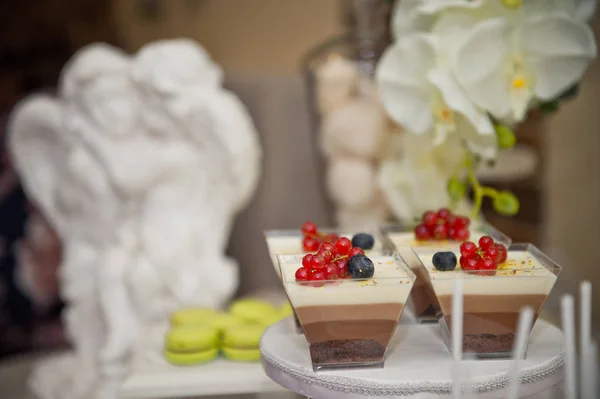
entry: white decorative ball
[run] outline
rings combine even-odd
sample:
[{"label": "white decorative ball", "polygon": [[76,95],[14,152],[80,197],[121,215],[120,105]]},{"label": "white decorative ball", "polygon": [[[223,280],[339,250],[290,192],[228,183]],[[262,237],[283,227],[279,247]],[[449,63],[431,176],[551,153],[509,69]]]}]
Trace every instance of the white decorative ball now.
[{"label": "white decorative ball", "polygon": [[376,100],[360,98],[349,102],[326,117],[323,122],[321,136],[321,148],[326,156],[351,155],[372,159],[376,157],[381,150],[384,139],[388,131],[388,123],[383,109]]},{"label": "white decorative ball", "polygon": [[327,186],[330,196],[337,206],[350,209],[358,210],[367,208],[372,201],[377,192],[376,181],[376,169],[372,163],[367,160],[352,158],[345,158],[342,157],[331,160],[327,173]]},{"label": "white decorative ball", "polygon": [[330,57],[316,72],[316,93],[318,110],[321,115],[325,115],[343,105],[352,95],[356,89],[360,77],[357,67],[353,62],[342,57]]}]

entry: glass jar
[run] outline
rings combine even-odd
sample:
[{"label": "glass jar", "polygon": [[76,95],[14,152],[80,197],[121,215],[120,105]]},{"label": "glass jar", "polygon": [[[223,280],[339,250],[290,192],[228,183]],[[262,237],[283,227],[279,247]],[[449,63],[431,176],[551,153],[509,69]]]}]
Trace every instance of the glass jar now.
[{"label": "glass jar", "polygon": [[[320,169],[325,172],[320,177],[328,192],[332,209],[339,227],[370,227],[381,223],[388,218],[388,208],[376,182],[377,166],[389,132],[391,125],[377,97],[373,79],[377,63],[382,53],[390,42],[389,34],[390,2],[383,0],[345,0],[347,34],[332,38],[311,50],[305,57],[302,64],[307,86],[309,106],[312,120],[314,147],[319,155]],[[362,187],[353,191],[351,187]]]}]

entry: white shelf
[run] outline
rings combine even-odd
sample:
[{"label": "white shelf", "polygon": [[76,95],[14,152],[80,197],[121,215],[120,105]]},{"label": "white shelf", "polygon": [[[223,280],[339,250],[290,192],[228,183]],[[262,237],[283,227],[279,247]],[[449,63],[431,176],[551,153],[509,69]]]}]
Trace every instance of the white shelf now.
[{"label": "white shelf", "polygon": [[162,352],[164,336],[167,326],[153,328],[141,343],[133,362],[131,371],[123,383],[119,392],[119,397],[124,399],[177,398],[193,396],[197,397],[206,396],[244,394],[254,394],[285,391],[285,389],[273,382],[264,372],[260,362],[233,362],[220,357],[209,363],[193,366],[176,366],[169,363],[164,359]]},{"label": "white shelf", "polygon": [[266,376],[259,362],[253,363],[243,363],[231,362],[224,359],[218,359],[210,363],[203,365],[187,367],[176,367],[166,363],[149,363],[137,366],[124,382],[121,388],[119,398],[170,398],[192,396],[201,396],[260,393],[286,391]]}]

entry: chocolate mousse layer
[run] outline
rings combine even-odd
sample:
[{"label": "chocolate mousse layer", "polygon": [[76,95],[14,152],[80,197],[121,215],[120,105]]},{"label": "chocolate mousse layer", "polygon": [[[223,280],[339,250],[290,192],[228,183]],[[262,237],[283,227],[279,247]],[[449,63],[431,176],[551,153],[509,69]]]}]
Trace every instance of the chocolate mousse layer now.
[{"label": "chocolate mousse layer", "polygon": [[[523,307],[528,306],[532,307],[536,313],[534,317],[534,323],[538,316],[538,313],[546,299],[547,295],[534,294],[530,295],[465,295],[463,301],[464,310],[463,317],[463,353],[485,354],[504,353],[512,351],[517,328],[520,311]],[[452,329],[451,296],[440,296],[439,300],[444,312],[444,317],[449,329]]]},{"label": "chocolate mousse layer", "polygon": [[310,350],[313,364],[320,365],[340,366],[361,363],[370,364],[383,362],[386,349],[393,334],[404,305],[397,303],[379,303],[377,304],[345,305],[313,306],[297,307],[296,311],[306,337],[310,345]]}]

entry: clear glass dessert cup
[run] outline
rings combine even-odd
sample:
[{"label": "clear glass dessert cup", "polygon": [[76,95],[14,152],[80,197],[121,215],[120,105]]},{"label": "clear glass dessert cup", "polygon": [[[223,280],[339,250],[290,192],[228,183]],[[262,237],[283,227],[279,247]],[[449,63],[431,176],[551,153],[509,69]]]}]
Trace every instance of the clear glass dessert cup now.
[{"label": "clear glass dessert cup", "polygon": [[336,368],[346,368],[383,367],[387,349],[415,280],[415,276],[398,253],[373,251],[368,254],[375,267],[373,278],[297,282],[295,278],[295,272],[301,265],[302,255],[278,255],[283,284],[301,325],[309,345],[312,364],[315,371]]},{"label": "clear glass dessert cup", "polygon": [[[280,268],[277,255],[289,255],[306,254],[303,248],[303,235],[300,229],[294,230],[273,230],[265,231],[264,234],[271,260],[274,268],[279,277],[281,277]],[[342,230],[333,228],[319,228],[319,232],[327,234],[334,234],[351,239],[354,234],[361,233],[371,234],[374,239],[374,244],[373,251],[382,251],[393,252],[393,246],[379,229],[358,229],[351,232],[346,230]],[[301,326],[295,313],[294,315],[297,329],[301,333]]]},{"label": "clear glass dessert cup", "polygon": [[[507,261],[496,270],[462,270],[459,264],[453,271],[439,271],[432,265],[432,257],[435,251],[419,254],[427,272],[441,308],[440,322],[447,346],[451,351],[452,305],[452,296],[456,278],[463,278],[463,353],[465,357],[488,358],[511,358],[520,312],[526,305],[535,311],[534,324],[537,319],[545,302],[555,283],[561,268],[532,244],[516,243],[509,247]],[[460,259],[460,252],[456,251],[457,259]]]},{"label": "clear glass dessert cup", "polygon": [[[418,255],[441,251],[458,251],[462,242],[451,240],[416,240],[413,227],[401,225],[387,225],[382,227],[382,234],[387,240],[409,265],[416,276],[416,281],[410,296],[411,307],[418,323],[437,323],[441,310],[440,305],[434,292],[428,275]],[[469,227],[470,233],[469,241],[477,242],[483,235],[490,235],[495,241],[508,247],[512,241],[509,237],[492,226],[480,220]]]}]

